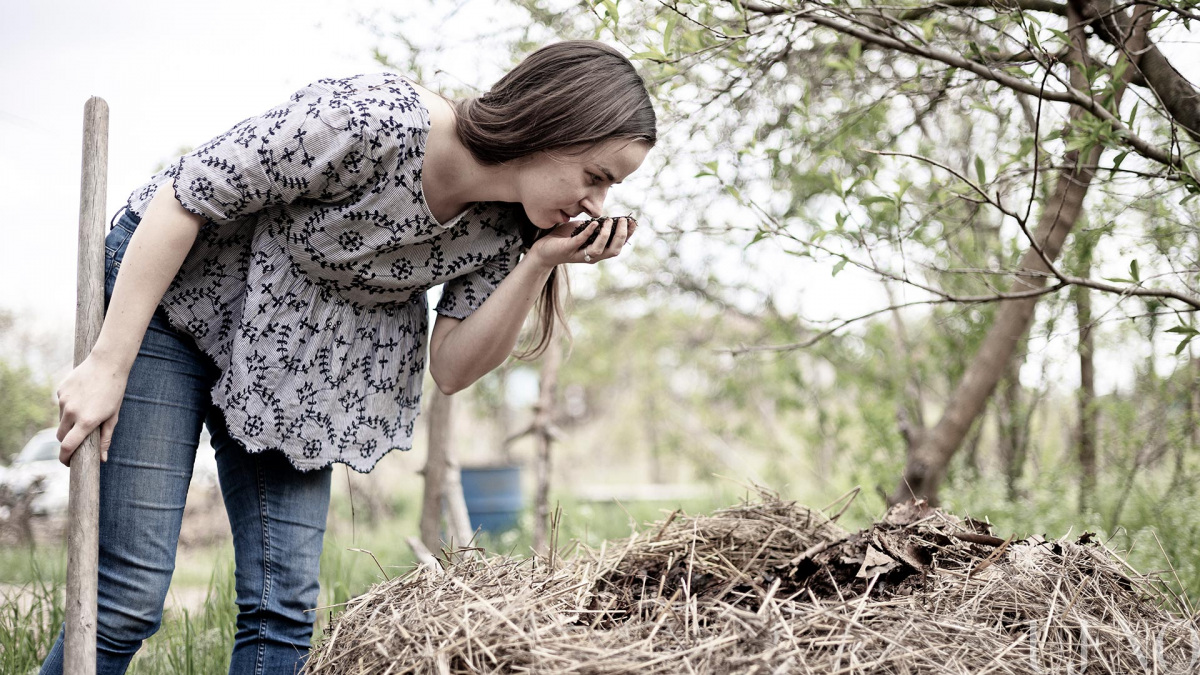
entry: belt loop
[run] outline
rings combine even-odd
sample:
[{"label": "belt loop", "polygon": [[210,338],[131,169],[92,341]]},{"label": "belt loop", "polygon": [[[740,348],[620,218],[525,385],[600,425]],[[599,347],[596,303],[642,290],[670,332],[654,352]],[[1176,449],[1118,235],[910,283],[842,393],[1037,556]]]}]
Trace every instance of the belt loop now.
[{"label": "belt loop", "polygon": [[110,225],[109,230],[114,229],[116,222],[122,213],[128,210],[128,205],[126,204],[116,211],[110,221]]}]

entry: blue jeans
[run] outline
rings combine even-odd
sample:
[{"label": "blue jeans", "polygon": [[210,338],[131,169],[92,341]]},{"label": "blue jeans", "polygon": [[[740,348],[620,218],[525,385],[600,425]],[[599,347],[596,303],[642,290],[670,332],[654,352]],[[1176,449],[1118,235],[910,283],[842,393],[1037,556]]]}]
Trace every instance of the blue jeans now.
[{"label": "blue jeans", "polygon": [[[216,455],[220,484],[233,535],[236,565],[237,630],[229,671],[234,675],[295,673],[304,665],[310,645],[319,589],[319,564],[329,500],[331,468],[301,473],[279,452],[250,453],[228,434],[221,412],[211,403],[210,391],[220,373],[189,337],[172,329],[160,308],[152,318],[130,374],[106,463],[101,464],[98,583],[97,675],[123,673],[143,641],[158,630],[174,566],[183,512],[202,424],[208,425]],[[111,295],[124,250],[138,221],[126,212],[106,238],[106,302]],[[41,668],[42,675],[62,673],[63,637],[61,633]]]}]

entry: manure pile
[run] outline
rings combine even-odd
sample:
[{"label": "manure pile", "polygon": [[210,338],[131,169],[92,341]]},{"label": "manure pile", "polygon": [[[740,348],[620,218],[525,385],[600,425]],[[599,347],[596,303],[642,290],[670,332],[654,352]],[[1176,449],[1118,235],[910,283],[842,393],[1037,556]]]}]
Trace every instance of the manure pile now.
[{"label": "manure pile", "polygon": [[759,500],[700,516],[674,515],[625,540],[606,542],[599,550],[583,549],[567,559],[514,559],[499,557],[461,562],[439,571],[424,567],[381,584],[344,606],[309,659],[307,673],[822,673],[1187,673],[1200,671],[1200,636],[1196,622],[1158,580],[1140,575],[1088,534],[1076,540],[1002,539],[991,534],[988,524],[958,518],[918,503],[897,506],[871,528],[851,533],[820,513],[763,492]]}]

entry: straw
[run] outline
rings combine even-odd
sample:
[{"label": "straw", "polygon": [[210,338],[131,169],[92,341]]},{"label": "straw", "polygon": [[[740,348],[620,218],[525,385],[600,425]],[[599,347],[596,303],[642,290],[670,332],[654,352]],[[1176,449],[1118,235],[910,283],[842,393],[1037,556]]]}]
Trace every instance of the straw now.
[{"label": "straw", "polygon": [[580,546],[572,557],[519,559],[498,556],[448,563],[440,573],[423,565],[350,601],[328,627],[325,641],[312,653],[305,672],[316,674],[373,673],[807,673],[1192,673],[1200,664],[1200,633],[1178,599],[1156,578],[1138,575],[1113,552],[1086,535],[1075,541],[999,538],[982,522],[960,519],[917,502],[899,506],[870,528],[851,533],[820,513],[760,489],[757,499],[707,515],[689,516],[678,512],[630,537],[592,549]]}]

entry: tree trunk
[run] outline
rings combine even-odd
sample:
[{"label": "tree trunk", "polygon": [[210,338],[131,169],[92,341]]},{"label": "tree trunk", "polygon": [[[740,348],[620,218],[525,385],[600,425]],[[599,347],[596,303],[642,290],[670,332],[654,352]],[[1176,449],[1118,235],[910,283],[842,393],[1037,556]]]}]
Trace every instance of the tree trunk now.
[{"label": "tree trunk", "polygon": [[1025,353],[1022,349],[1020,356],[1010,358],[1005,368],[1001,394],[996,402],[997,440],[997,453],[1004,471],[1008,496],[1011,501],[1017,500],[1017,485],[1022,474],[1027,443],[1025,441],[1025,427],[1023,423],[1021,387],[1019,373],[1024,361]]},{"label": "tree trunk", "polygon": [[508,399],[507,392],[511,367],[507,361],[497,369],[498,389],[498,402],[496,410],[496,419],[498,430],[498,456],[503,464],[512,464],[514,460],[511,446],[510,437],[513,427],[513,411]]},{"label": "tree trunk", "polygon": [[[1078,456],[1081,472],[1078,507],[1081,514],[1090,508],[1097,481],[1096,458],[1096,415],[1094,379],[1094,344],[1090,296],[1089,289],[1080,286],[1074,289],[1079,338],[1078,350],[1080,363],[1080,386],[1078,398],[1079,427],[1077,437]],[[1088,276],[1091,266],[1085,261],[1082,271],[1083,276]]]},{"label": "tree trunk", "polygon": [[431,552],[443,549],[441,530],[442,517],[446,516],[449,533],[447,539],[452,545],[465,546],[471,540],[472,534],[465,506],[458,463],[452,451],[452,419],[453,399],[436,388],[427,397],[426,419],[428,428],[428,455],[423,473],[425,485],[420,524],[421,541]]},{"label": "tree trunk", "polygon": [[924,417],[924,399],[918,370],[913,361],[914,349],[908,337],[906,326],[898,308],[899,303],[896,298],[890,284],[883,284],[889,303],[893,308],[891,315],[898,352],[901,356],[905,382],[905,394],[897,408],[897,420],[898,428],[906,444],[906,452],[910,452],[919,445],[926,432],[926,425]]},{"label": "tree trunk", "polygon": [[645,402],[645,412],[644,419],[645,429],[649,451],[649,475],[652,483],[659,484],[666,482],[663,465],[662,456],[663,452],[661,435],[659,427],[660,420],[656,396],[647,396]]},{"label": "tree trunk", "polygon": [[[1000,302],[991,328],[950,398],[941,418],[909,456],[899,484],[888,501],[898,503],[913,498],[927,499],[932,505],[938,503],[938,490],[951,460],[974,421],[983,410],[1014,351],[1025,337],[1032,322],[1038,298],[1033,297]],[[1094,145],[1083,158],[1077,150],[1069,151],[1064,158],[1064,166],[1071,168],[1058,175],[1053,196],[1043,211],[1033,236],[1049,261],[1057,259],[1067,236],[1079,217],[1102,147]],[[1070,11],[1068,21],[1073,46],[1068,58],[1073,86],[1085,89],[1090,85],[1083,79],[1082,62],[1086,38],[1081,29],[1078,15]],[[1050,272],[1040,254],[1032,246],[1022,257],[1019,268],[1045,273]],[[1014,278],[1013,291],[1025,291],[1043,288],[1047,282],[1044,276]],[[1122,86],[1116,87],[1112,107],[1117,110],[1129,78],[1135,69],[1127,67]],[[1085,113],[1074,107],[1070,110],[1068,126],[1080,119]]]},{"label": "tree trunk", "polygon": [[1188,427],[1190,431],[1190,443],[1193,456],[1200,451],[1200,357],[1192,357],[1190,361],[1192,366],[1193,374],[1190,390],[1190,400],[1188,420]]},{"label": "tree trunk", "polygon": [[978,457],[978,451],[981,443],[984,427],[983,419],[981,421],[973,426],[973,430],[968,437],[965,444],[966,450],[966,465],[971,477],[977,479],[980,475],[980,467]]},{"label": "tree trunk", "polygon": [[535,437],[537,445],[535,511],[533,534],[533,549],[540,553],[546,551],[548,538],[547,531],[550,515],[548,503],[548,496],[551,468],[551,451],[555,433],[553,427],[558,373],[562,360],[562,346],[559,338],[556,334],[551,340],[544,354],[540,378],[539,396],[532,424],[532,431]]},{"label": "tree trunk", "polygon": [[[451,549],[470,545],[474,538],[475,532],[471,525],[461,480],[461,465],[451,443],[447,442],[445,457],[446,471],[444,482],[443,506],[448,534],[447,541]],[[449,408],[453,399],[445,397]]]}]

